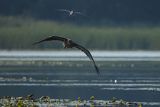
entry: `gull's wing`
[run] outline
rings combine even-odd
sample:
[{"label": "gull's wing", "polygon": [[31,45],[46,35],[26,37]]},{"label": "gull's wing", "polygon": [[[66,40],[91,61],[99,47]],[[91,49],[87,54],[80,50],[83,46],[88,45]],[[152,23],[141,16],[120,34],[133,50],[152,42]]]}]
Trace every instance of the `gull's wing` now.
[{"label": "gull's wing", "polygon": [[57,9],[57,11],[66,12],[70,13],[70,10],[62,9]]},{"label": "gull's wing", "polygon": [[91,60],[92,60],[93,63],[96,70],[97,74],[100,74],[99,70],[90,52],[88,51],[90,50],[88,50],[82,46],[72,41],[72,46],[77,48],[84,52],[89,58]]},{"label": "gull's wing", "polygon": [[56,40],[64,42],[64,41],[68,39],[62,37],[56,36],[51,36],[49,37],[48,37],[37,42],[33,43],[33,45],[38,44],[42,42],[49,41]]},{"label": "gull's wing", "polygon": [[87,15],[81,12],[74,12],[74,14],[80,15],[85,17],[89,17]]},{"label": "gull's wing", "polygon": [[74,12],[75,14],[84,15],[83,13],[79,12]]}]

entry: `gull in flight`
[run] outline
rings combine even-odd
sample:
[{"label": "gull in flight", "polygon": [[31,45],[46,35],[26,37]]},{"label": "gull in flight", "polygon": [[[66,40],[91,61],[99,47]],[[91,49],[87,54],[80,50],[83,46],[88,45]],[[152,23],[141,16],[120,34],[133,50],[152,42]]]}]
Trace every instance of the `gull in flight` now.
[{"label": "gull in flight", "polygon": [[93,63],[94,66],[96,70],[97,74],[100,74],[99,70],[90,52],[88,51],[90,50],[88,50],[82,46],[72,41],[71,39],[57,36],[51,36],[49,37],[48,37],[39,41],[34,43],[35,44],[33,45],[38,44],[42,42],[55,40],[63,42],[64,48],[73,48],[74,47],[79,49],[85,53]]},{"label": "gull in flight", "polygon": [[65,12],[70,16],[77,15],[75,14],[85,16],[83,13],[77,11],[71,10],[62,9],[58,9],[58,11]]}]

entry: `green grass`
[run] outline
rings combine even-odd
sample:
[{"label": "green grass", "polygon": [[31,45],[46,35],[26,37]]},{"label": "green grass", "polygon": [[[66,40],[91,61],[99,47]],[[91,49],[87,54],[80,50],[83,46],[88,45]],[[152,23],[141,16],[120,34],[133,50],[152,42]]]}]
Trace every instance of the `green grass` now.
[{"label": "green grass", "polygon": [[53,47],[51,43],[45,44],[41,44],[37,46],[32,46],[31,44],[36,41],[51,35],[59,35],[63,36],[68,37],[74,40],[90,49],[98,49],[119,50],[156,50],[160,49],[160,26],[106,26],[101,26],[77,25],[69,23],[63,23],[52,21],[41,20],[37,20],[30,18],[23,17],[1,16],[0,19],[0,49],[35,49],[33,48],[42,49],[50,49],[54,47],[57,48],[61,45],[57,44]]}]

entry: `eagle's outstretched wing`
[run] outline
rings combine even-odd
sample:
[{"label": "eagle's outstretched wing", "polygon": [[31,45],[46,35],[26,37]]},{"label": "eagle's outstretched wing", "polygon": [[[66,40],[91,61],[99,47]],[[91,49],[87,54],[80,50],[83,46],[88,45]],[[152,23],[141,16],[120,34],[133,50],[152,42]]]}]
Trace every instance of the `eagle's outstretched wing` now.
[{"label": "eagle's outstretched wing", "polygon": [[88,51],[90,50],[88,50],[82,46],[72,41],[72,46],[77,48],[84,52],[89,58],[93,63],[96,70],[97,74],[100,74],[99,70],[90,52]]},{"label": "eagle's outstretched wing", "polygon": [[56,40],[64,42],[64,41],[68,39],[62,37],[56,36],[51,36],[49,37],[48,37],[37,42],[33,43],[33,45],[38,44],[42,42],[49,41]]},{"label": "eagle's outstretched wing", "polygon": [[[88,51],[90,50],[88,50],[82,46],[76,43],[71,40],[72,41],[68,41],[70,42],[70,46],[73,47],[77,48],[84,52],[89,58],[93,63],[96,70],[97,74],[100,74],[99,70],[90,52]],[[48,37],[44,39],[34,43],[34,44],[38,44],[42,42],[54,40],[56,40],[64,42],[69,40],[69,39],[57,36],[51,36],[49,37]]]}]

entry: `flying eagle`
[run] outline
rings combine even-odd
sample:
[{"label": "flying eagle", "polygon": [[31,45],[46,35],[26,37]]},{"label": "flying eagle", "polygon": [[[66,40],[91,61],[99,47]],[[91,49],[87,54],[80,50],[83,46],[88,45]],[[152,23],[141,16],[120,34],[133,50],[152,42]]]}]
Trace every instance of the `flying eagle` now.
[{"label": "flying eagle", "polygon": [[88,50],[82,46],[72,41],[71,39],[57,36],[52,36],[48,37],[44,39],[34,43],[35,44],[33,45],[38,44],[42,42],[56,40],[63,42],[64,48],[73,48],[74,47],[79,49],[85,53],[93,63],[96,70],[97,74],[100,74],[99,70],[90,52],[88,51],[90,50]]}]

